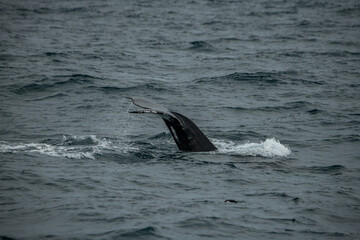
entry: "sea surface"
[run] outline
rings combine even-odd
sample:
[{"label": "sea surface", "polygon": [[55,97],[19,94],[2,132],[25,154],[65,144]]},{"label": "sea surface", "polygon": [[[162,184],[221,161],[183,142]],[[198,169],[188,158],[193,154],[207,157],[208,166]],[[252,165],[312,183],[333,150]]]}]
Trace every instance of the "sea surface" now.
[{"label": "sea surface", "polygon": [[[0,1],[0,239],[245,239],[360,239],[360,3],[356,0],[294,0],[219,1],[211,0],[166,1],[70,0],[61,1],[26,0]],[[131,114],[127,112],[138,109],[126,96],[146,98],[190,118],[217,147],[218,151],[198,153],[179,151],[162,118],[153,114]]]}]

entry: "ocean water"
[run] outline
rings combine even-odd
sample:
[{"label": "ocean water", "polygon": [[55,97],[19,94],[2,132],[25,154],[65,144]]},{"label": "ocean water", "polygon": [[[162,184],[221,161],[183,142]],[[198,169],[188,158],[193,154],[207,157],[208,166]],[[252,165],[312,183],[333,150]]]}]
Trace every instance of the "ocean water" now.
[{"label": "ocean water", "polygon": [[[188,1],[118,1],[114,0],[12,1],[0,0],[0,237],[4,239],[360,239],[360,5],[358,1],[285,0],[229,1],[204,0]],[[214,152],[196,153],[179,151],[161,118],[150,114],[132,115],[127,111],[137,109],[125,96],[145,97],[192,119],[219,150]]]}]

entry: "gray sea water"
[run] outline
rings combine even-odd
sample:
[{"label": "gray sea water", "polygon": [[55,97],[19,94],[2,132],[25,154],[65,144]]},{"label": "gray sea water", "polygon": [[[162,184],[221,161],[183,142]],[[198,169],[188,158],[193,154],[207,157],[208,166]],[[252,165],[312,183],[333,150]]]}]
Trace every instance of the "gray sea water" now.
[{"label": "gray sea water", "polygon": [[[2,239],[360,239],[360,93],[360,3],[355,0],[340,1],[302,0],[212,1],[208,0],[176,1],[118,1],[114,0],[12,1],[0,0],[0,235]],[[125,96],[145,97],[192,119],[218,148],[217,152],[197,153],[179,151],[161,118],[154,115],[132,115],[127,111],[137,109]]]}]

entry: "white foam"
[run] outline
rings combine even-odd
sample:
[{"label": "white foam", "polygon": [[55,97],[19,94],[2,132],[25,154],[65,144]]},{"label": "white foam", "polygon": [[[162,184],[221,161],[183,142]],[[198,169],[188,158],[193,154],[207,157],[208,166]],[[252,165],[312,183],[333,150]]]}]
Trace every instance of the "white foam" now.
[{"label": "white foam", "polygon": [[[139,151],[139,147],[134,147],[132,143],[124,140],[118,140],[112,141],[105,138],[100,139],[93,135],[88,136],[64,136],[61,143],[57,145],[53,144],[39,143],[11,143],[3,141],[0,141],[0,152],[5,153],[15,153],[19,152],[36,153],[56,157],[61,157],[73,159],[81,159],[83,158],[94,159],[97,154],[102,154],[107,151],[113,151],[123,153],[127,153],[137,151]],[[256,143],[237,144],[231,141],[228,141],[216,139],[212,139],[213,142],[218,149],[218,152],[224,154],[246,156],[254,156],[273,157],[278,156],[282,157],[287,156],[292,152],[289,148],[283,145],[277,140],[273,138],[268,138],[264,142]]]},{"label": "white foam", "polygon": [[5,153],[15,153],[19,152],[36,153],[50,156],[55,157],[61,157],[73,159],[83,159],[81,158],[95,159],[95,154],[101,154],[106,150],[110,151],[114,151],[123,153],[127,153],[131,151],[136,151],[140,149],[133,147],[131,143],[127,143],[123,141],[113,142],[105,138],[99,139],[93,135],[88,136],[64,136],[61,143],[58,145],[54,145],[43,143],[11,143],[4,141],[0,141],[0,152]]},{"label": "white foam", "polygon": [[47,144],[39,143],[23,143],[13,144],[6,142],[0,142],[0,152],[5,153],[15,153],[19,152],[36,153],[50,156],[55,157],[61,157],[77,159],[86,158],[94,159],[94,153],[97,153],[94,149],[91,151],[83,151],[79,148],[60,146],[56,146]]},{"label": "white foam", "polygon": [[235,144],[235,142],[216,139],[212,139],[213,142],[218,149],[218,152],[231,155],[250,156],[254,156],[273,157],[278,156],[282,157],[287,156],[291,153],[291,149],[283,145],[277,140],[274,138],[269,138],[264,141],[265,142],[255,143]]}]

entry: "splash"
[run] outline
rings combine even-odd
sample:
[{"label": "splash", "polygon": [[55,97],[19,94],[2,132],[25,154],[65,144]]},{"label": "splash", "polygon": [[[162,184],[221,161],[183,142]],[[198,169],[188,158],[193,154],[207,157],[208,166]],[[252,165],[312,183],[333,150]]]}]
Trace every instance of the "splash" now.
[{"label": "splash", "polygon": [[218,149],[218,152],[231,155],[250,156],[274,157],[278,156],[283,157],[288,156],[291,152],[290,148],[283,145],[277,140],[274,138],[268,138],[263,142],[259,143],[255,143],[235,144],[234,142],[215,139],[212,139],[213,142]]},{"label": "splash", "polygon": [[122,141],[114,141],[104,138],[100,139],[93,135],[88,136],[63,136],[63,138],[60,142],[56,144],[40,143],[11,143],[4,141],[0,141],[0,153],[17,153],[21,152],[26,153],[36,153],[53,157],[60,157],[74,159],[81,159],[83,158],[94,159],[97,154],[101,155],[106,151],[113,151],[122,153],[126,153],[132,151],[137,151],[139,148],[133,147],[131,143],[126,143]]}]

